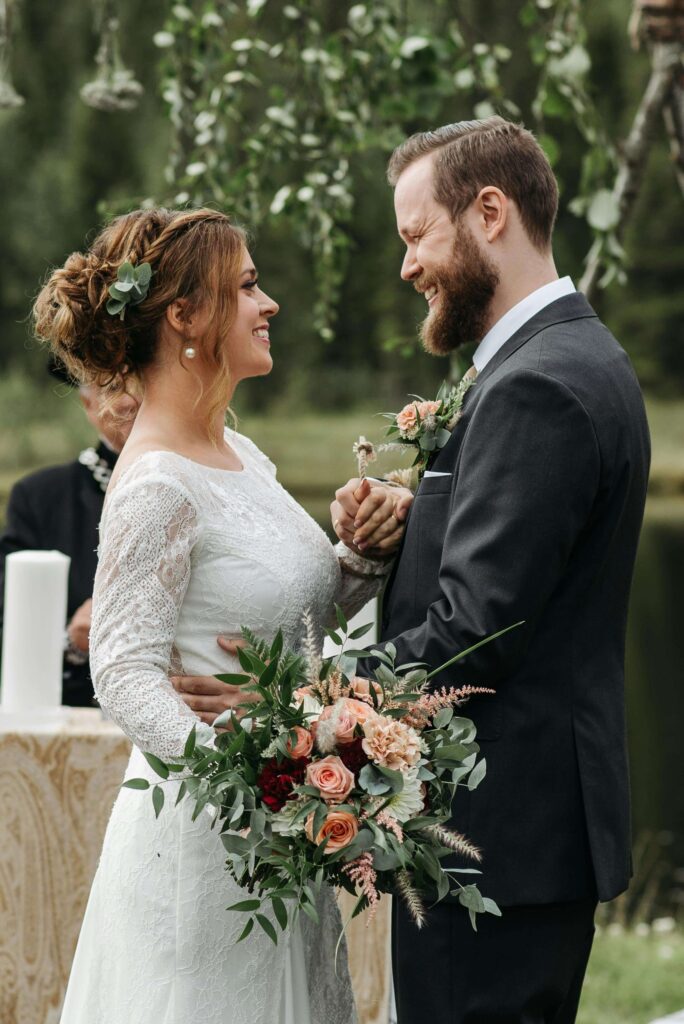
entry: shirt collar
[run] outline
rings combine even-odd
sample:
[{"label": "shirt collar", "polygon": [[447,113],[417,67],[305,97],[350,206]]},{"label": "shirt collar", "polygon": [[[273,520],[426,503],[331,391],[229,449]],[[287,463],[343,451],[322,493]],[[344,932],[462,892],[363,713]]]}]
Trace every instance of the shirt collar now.
[{"label": "shirt collar", "polygon": [[473,356],[473,363],[479,374],[508,339],[514,335],[524,324],[549,304],[564,296],[574,292],[575,288],[570,277],[566,276],[548,283],[532,292],[506,312],[487,333],[478,346]]}]

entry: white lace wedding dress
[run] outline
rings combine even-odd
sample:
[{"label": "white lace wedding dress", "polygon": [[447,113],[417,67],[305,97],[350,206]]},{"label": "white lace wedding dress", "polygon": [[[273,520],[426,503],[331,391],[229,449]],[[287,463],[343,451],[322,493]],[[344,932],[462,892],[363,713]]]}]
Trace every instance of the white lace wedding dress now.
[{"label": "white lace wedding dress", "polygon": [[[303,612],[309,608],[318,624],[329,623],[334,600],[353,613],[379,589],[378,577],[361,578],[340,568],[338,556],[321,529],[277,482],[272,464],[247,438],[228,430],[227,439],[244,465],[242,473],[210,468],[168,451],[143,454],[126,469],[108,496],[101,526],[100,562],[96,579],[91,644],[92,673],[99,702],[135,743],[126,776],[159,781],[141,754],[145,750],[167,759],[182,752],[188,733],[199,721],[167,681],[170,673],[210,674],[241,669],[216,643],[217,634],[238,636],[243,624],[268,641],[281,626],[286,644],[296,644],[301,636]],[[356,1016],[343,944],[335,970],[335,946],[342,926],[332,890],[322,891],[319,928],[303,915],[296,929],[281,933],[277,947],[258,929],[236,946],[245,917],[224,909],[244,895],[224,870],[223,846],[206,813],[193,823],[188,802],[173,807],[177,783],[166,784],[166,805],[156,820],[149,792],[122,789],[114,806],[80,935],[60,1024],[354,1024]],[[205,743],[214,730],[200,725]]]}]

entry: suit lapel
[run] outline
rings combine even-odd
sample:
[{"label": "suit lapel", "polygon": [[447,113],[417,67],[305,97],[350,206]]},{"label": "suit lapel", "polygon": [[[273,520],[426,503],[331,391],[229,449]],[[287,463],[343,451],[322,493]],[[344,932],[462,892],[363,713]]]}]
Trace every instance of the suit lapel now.
[{"label": "suit lapel", "polygon": [[596,314],[582,293],[576,292],[557,299],[541,310],[517,330],[502,346],[486,365],[477,378],[478,385],[484,381],[516,351],[541,331],[556,324],[587,318],[598,318]]}]

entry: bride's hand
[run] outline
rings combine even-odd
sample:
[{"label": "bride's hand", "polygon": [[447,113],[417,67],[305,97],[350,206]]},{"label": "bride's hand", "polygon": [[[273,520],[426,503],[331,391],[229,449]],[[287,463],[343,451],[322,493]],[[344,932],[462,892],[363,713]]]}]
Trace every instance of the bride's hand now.
[{"label": "bride's hand", "polygon": [[[238,718],[244,717],[248,709],[237,706],[252,695],[243,687],[239,687],[224,683],[211,676],[184,675],[170,677],[170,681],[183,700],[198,716],[206,724],[212,725],[217,717],[228,709],[233,709]],[[244,640],[229,640],[220,636],[217,641],[224,651],[230,654],[235,654],[237,648],[246,646]]]},{"label": "bride's hand", "polygon": [[384,486],[384,484],[356,478],[351,480],[336,492],[335,500],[331,505],[331,515],[334,529],[338,537],[349,547],[357,550],[366,556],[384,558],[394,553],[398,547],[405,529],[404,523],[413,499],[413,493],[405,488]]}]

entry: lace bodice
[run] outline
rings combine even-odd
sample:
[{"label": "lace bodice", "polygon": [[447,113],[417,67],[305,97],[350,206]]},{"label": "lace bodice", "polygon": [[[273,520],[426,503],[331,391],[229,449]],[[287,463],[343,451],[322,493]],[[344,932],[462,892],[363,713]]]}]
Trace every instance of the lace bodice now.
[{"label": "lace bodice", "polygon": [[[227,440],[242,461],[242,473],[210,468],[167,450],[144,453],[125,470],[107,498],[101,526],[99,565],[95,581],[90,649],[91,671],[99,702],[139,748],[167,759],[181,752],[190,729],[196,725],[206,743],[212,733],[183,702],[167,678],[174,672],[199,675],[240,670],[237,660],[221,650],[216,641],[218,635],[238,637],[243,625],[269,641],[280,627],[286,644],[297,645],[302,635],[302,616],[308,608],[319,627],[332,622],[334,601],[352,615],[378,590],[383,575],[357,576],[340,567],[339,554],[323,532],[276,480],[273,464],[246,437],[227,430]],[[379,572],[374,563],[366,563],[368,571]]]}]

